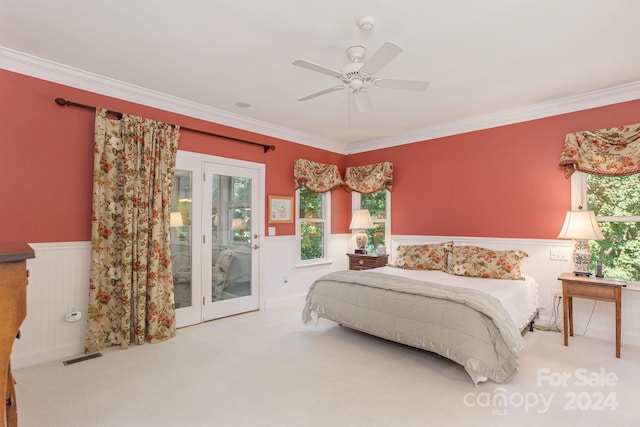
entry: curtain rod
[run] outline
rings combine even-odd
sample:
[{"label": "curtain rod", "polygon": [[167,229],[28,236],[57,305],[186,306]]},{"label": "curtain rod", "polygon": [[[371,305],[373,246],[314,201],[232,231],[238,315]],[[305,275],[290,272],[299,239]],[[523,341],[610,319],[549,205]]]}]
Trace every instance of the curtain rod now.
[{"label": "curtain rod", "polygon": [[[180,129],[197,133],[205,135],[223,138],[229,140],[263,147],[264,153],[266,153],[270,150],[275,150],[276,147],[273,145],[264,144],[227,136],[209,132],[191,128],[185,127],[180,126]],[[73,102],[62,98],[56,98],[55,101],[58,105],[63,106],[71,106],[78,107],[95,111],[98,109],[96,107]],[[120,118],[124,115],[122,113],[110,110],[106,112],[116,115]]]}]

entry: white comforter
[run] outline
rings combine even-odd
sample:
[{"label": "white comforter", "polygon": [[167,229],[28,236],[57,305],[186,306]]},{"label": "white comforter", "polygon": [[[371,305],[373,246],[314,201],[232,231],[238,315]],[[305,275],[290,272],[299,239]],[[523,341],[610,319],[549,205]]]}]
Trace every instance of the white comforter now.
[{"label": "white comforter", "polygon": [[540,306],[540,296],[537,282],[531,277],[525,275],[525,280],[505,280],[481,278],[465,277],[449,274],[442,271],[409,270],[391,267],[382,267],[369,271],[374,271],[379,273],[390,274],[422,281],[458,287],[465,287],[485,292],[499,299],[519,329],[523,330],[529,323]]},{"label": "white comforter", "polygon": [[383,338],[437,353],[463,366],[475,384],[490,379],[499,383],[506,381],[518,371],[520,352],[524,346],[524,341],[519,331],[525,328],[539,306],[538,286],[533,279],[519,280],[497,280],[456,276],[438,271],[416,271],[385,267],[363,271],[337,271],[318,278],[310,287],[302,315],[305,324],[315,317],[323,317],[349,327]]}]

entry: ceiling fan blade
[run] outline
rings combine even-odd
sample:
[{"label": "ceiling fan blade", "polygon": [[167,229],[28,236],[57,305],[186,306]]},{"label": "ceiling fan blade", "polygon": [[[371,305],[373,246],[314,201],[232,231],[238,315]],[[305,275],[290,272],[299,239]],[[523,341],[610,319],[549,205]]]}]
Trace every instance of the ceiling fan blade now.
[{"label": "ceiling fan blade", "polygon": [[360,70],[362,72],[371,75],[375,74],[401,53],[403,49],[395,43],[389,42],[385,42],[365,63]]},{"label": "ceiling fan blade", "polygon": [[311,62],[303,59],[299,59],[292,62],[292,64],[313,71],[328,75],[332,77],[339,78],[342,76],[342,72],[317,64]]},{"label": "ceiling fan blade", "polygon": [[329,93],[344,89],[344,85],[339,85],[311,94],[302,98],[298,99],[298,101],[304,101],[312,99]]},{"label": "ceiling fan blade", "polygon": [[384,78],[377,81],[375,85],[378,87],[388,89],[410,90],[415,91],[424,91],[429,87],[429,82],[425,81],[410,80],[396,79],[388,79]]},{"label": "ceiling fan blade", "polygon": [[367,112],[371,110],[371,102],[368,94],[366,90],[360,90],[354,91],[354,96],[357,108],[358,108],[359,112]]}]

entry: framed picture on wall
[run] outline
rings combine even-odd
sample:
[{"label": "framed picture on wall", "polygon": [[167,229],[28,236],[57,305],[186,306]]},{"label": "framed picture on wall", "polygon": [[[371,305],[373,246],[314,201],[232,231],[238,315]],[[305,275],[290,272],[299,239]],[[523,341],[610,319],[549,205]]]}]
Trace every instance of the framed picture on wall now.
[{"label": "framed picture on wall", "polygon": [[269,211],[269,216],[268,223],[293,223],[293,197],[285,196],[270,196],[268,197]]}]

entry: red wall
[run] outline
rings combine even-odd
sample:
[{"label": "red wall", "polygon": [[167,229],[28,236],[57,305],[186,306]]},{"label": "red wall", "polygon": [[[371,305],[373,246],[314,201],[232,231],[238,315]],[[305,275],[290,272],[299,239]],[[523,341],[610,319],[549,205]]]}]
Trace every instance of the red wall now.
[{"label": "red wall", "polygon": [[[0,69],[0,115],[2,122],[0,137],[0,240],[23,240],[34,242],[90,241],[91,215],[94,111],[79,108],[58,106],[53,99],[60,97],[82,104],[102,107],[206,131],[277,146],[275,150],[265,154],[262,148],[182,130],[179,149],[266,164],[266,194],[293,196],[293,163],[296,158],[305,158],[319,162],[337,164],[344,173],[345,156],[261,135],[255,134],[88,92],[6,71]],[[332,193],[332,232],[337,233],[348,232],[349,217],[341,212],[350,212],[350,195],[340,188]],[[276,224],[278,236],[295,234],[294,224]]]},{"label": "red wall", "polygon": [[566,210],[570,209],[570,183],[558,163],[565,135],[576,131],[603,128],[635,123],[640,120],[640,101],[629,102],[474,132],[462,134],[348,156],[346,166],[369,164],[381,161],[391,161],[394,165],[394,179],[392,203],[392,233],[402,235],[469,236],[488,237],[537,238],[556,238],[562,225]]},{"label": "red wall", "polygon": [[[556,238],[566,212],[570,207],[570,184],[557,164],[565,134],[574,131],[610,127],[639,122],[640,100],[506,126],[346,156],[232,128],[0,70],[0,116],[3,122],[0,137],[0,240],[20,239],[30,242],[86,241],[90,239],[92,155],[94,116],[93,111],[55,105],[54,99],[60,97],[84,104],[98,106],[239,138],[275,145],[277,150],[264,154],[261,148],[182,131],[179,149],[266,164],[266,195],[294,195],[292,172],[294,159],[302,157],[319,162],[337,164],[342,174],[346,166],[389,161],[394,162],[394,185],[392,205],[392,234],[540,238]],[[347,233],[350,219],[350,194],[340,189],[332,192],[332,233]],[[293,224],[277,224],[277,235],[291,235],[295,233]]]}]

